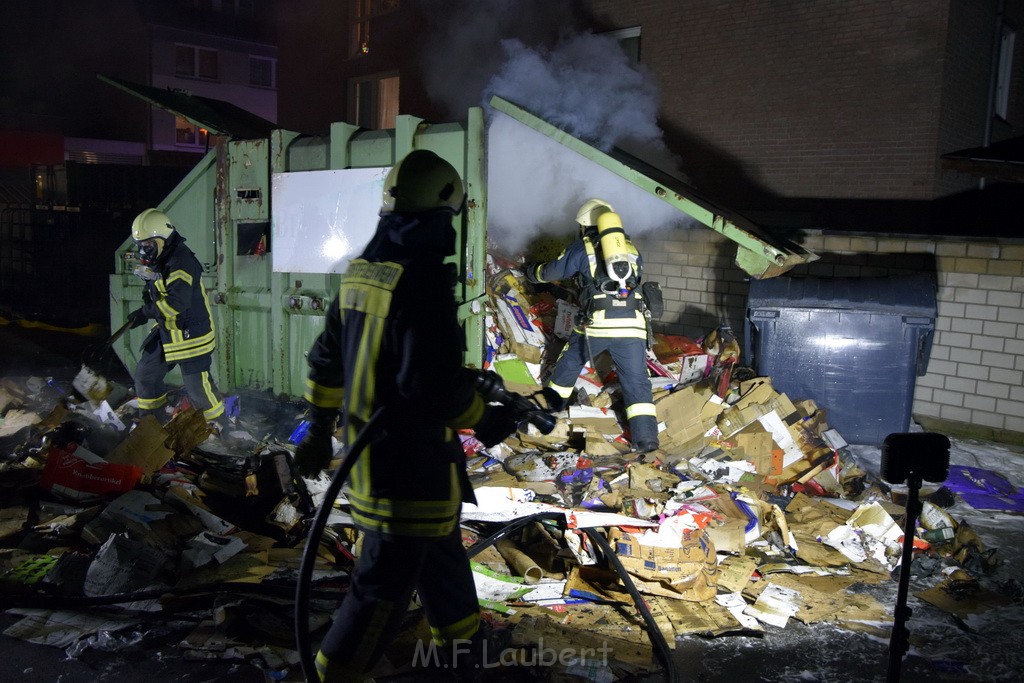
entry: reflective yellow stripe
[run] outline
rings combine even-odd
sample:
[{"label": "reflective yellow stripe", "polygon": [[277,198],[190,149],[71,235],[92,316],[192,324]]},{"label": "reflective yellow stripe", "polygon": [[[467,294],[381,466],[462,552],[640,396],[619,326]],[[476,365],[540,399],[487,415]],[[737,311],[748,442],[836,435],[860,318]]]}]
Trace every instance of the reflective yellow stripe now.
[{"label": "reflective yellow stripe", "polygon": [[460,620],[449,625],[438,627],[431,625],[430,629],[434,642],[438,644],[450,643],[456,640],[468,640],[478,632],[480,625],[480,617],[479,612],[474,612]]},{"label": "reflective yellow stripe", "polygon": [[569,398],[573,392],[574,386],[568,386],[568,387],[551,383],[548,386],[557,393],[557,395],[564,399]]},{"label": "reflective yellow stripe", "polygon": [[215,348],[215,343],[211,340],[208,344],[202,347],[171,354],[165,353],[165,359],[169,362],[175,362],[195,358],[212,353]]},{"label": "reflective yellow stripe", "polygon": [[204,411],[204,418],[208,421],[214,420],[222,415],[225,410],[224,404],[214,391],[210,375],[208,371],[203,371],[200,378],[204,394],[208,403],[212,406]]},{"label": "reflective yellow stripe", "polygon": [[352,508],[351,515],[358,528],[368,531],[373,531],[385,534],[432,538],[444,537],[451,533],[458,520],[454,518],[444,521],[429,522],[411,522],[403,520],[379,519],[362,515],[357,509]]},{"label": "reflective yellow stripe", "polygon": [[433,519],[454,514],[459,506],[459,502],[450,500],[425,500],[417,501],[395,500],[366,496],[354,491],[348,491],[347,496],[353,507],[357,507],[365,513],[378,516],[397,517],[412,519]]},{"label": "reflective yellow stripe", "polygon": [[[350,415],[362,422],[368,421],[372,412],[376,388],[376,368],[386,320],[390,312],[393,292],[404,270],[400,265],[391,262],[373,263],[358,259],[351,262],[342,279],[338,295],[343,317],[351,312],[362,313],[362,332],[356,352],[354,367],[356,371],[351,378],[351,385],[348,389],[348,410]],[[372,456],[372,448],[356,461],[350,476],[351,491],[366,498],[369,494]],[[367,528],[375,528],[368,521]]]},{"label": "reflective yellow stripe", "polygon": [[486,406],[479,394],[474,393],[473,398],[466,410],[462,413],[448,422],[450,426],[458,429],[461,428],[471,427],[479,423],[484,414]]},{"label": "reflective yellow stripe", "polygon": [[626,407],[625,413],[627,418],[649,415],[650,416],[656,416],[656,410],[653,403],[637,403]]},{"label": "reflective yellow stripe", "polygon": [[138,405],[141,410],[150,410],[158,408],[164,405],[167,399],[167,394],[165,394],[156,398],[149,399],[138,397]]},{"label": "reflective yellow stripe", "polygon": [[178,341],[169,342],[165,347],[165,352],[169,350],[173,353],[185,351],[215,342],[215,336],[213,330],[197,337],[185,339]]},{"label": "reflective yellow stripe", "polygon": [[329,408],[339,408],[343,405],[344,393],[344,387],[329,387],[321,385],[307,378],[306,383],[306,390],[303,396],[307,402],[318,407]]},{"label": "reflective yellow stripe", "polygon": [[164,345],[164,350],[165,358],[168,362],[197,357],[206,354],[211,353],[215,347],[215,337],[212,331],[200,337],[183,342],[178,343],[170,342]]},{"label": "reflective yellow stripe", "polygon": [[176,280],[184,280],[190,287],[193,283],[193,278],[189,273],[183,270],[176,270],[171,273],[165,281],[166,284],[170,284]]}]

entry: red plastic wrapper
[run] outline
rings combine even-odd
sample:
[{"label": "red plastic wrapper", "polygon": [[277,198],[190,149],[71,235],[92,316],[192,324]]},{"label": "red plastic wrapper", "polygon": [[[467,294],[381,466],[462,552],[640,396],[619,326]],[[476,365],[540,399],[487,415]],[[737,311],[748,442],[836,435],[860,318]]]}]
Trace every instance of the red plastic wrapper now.
[{"label": "red plastic wrapper", "polygon": [[110,463],[93,454],[89,454],[88,459],[75,454],[78,444],[71,444],[64,448],[54,446],[50,448],[40,481],[40,488],[67,499],[80,500],[91,499],[114,493],[122,493],[132,490],[141,479],[143,471],[140,467],[134,465]]}]

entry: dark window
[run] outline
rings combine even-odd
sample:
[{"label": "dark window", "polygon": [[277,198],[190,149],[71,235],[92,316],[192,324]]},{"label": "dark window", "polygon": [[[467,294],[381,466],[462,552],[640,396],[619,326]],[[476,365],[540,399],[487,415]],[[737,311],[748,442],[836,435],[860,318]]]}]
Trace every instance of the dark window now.
[{"label": "dark window", "polygon": [[197,73],[199,77],[209,79],[218,79],[218,52],[211,50],[197,49],[198,64]]},{"label": "dark window", "polygon": [[250,56],[250,74],[249,81],[250,85],[265,87],[274,87],[274,60],[258,57]]},{"label": "dark window", "polygon": [[195,48],[189,46],[177,45],[175,56],[175,73],[179,75],[191,76],[195,76]]},{"label": "dark window", "polygon": [[218,79],[218,51],[180,44],[175,46],[175,74],[177,75],[214,80]]}]

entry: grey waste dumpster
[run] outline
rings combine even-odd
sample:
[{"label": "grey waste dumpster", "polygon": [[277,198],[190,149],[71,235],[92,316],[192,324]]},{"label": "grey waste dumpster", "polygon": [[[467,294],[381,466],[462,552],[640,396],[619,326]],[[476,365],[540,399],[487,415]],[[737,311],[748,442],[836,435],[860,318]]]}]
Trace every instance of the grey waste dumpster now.
[{"label": "grey waste dumpster", "polygon": [[751,281],[744,329],[745,357],[759,375],[771,377],[774,387],[794,400],[812,399],[826,411],[827,420],[849,443],[879,445],[889,433],[908,431],[917,376],[926,374],[936,315],[936,284],[928,274],[879,278],[800,278],[782,277]]}]

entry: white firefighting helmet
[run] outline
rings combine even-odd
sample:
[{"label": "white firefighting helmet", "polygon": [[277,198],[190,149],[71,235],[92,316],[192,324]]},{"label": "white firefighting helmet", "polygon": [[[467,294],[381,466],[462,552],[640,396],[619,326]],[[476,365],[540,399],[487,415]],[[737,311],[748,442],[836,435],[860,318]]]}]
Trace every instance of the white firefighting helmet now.
[{"label": "white firefighting helmet", "polygon": [[433,152],[426,150],[414,150],[392,167],[384,181],[383,198],[380,214],[399,213],[417,213],[444,209],[456,215],[461,211],[465,201],[464,185],[456,169],[448,162]]},{"label": "white firefighting helmet", "polygon": [[614,211],[611,205],[602,199],[592,198],[582,204],[577,214],[576,220],[582,229],[597,226],[599,217],[605,213]]}]

